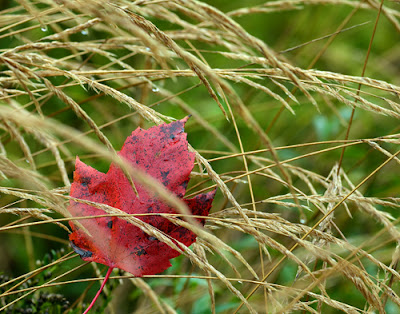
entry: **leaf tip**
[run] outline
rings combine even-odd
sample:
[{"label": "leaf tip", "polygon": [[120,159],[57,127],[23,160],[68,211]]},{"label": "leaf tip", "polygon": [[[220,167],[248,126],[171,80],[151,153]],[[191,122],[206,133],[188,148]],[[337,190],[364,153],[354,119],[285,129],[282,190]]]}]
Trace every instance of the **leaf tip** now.
[{"label": "leaf tip", "polygon": [[190,114],[188,115],[179,121],[181,121],[184,125],[192,115],[193,114]]}]

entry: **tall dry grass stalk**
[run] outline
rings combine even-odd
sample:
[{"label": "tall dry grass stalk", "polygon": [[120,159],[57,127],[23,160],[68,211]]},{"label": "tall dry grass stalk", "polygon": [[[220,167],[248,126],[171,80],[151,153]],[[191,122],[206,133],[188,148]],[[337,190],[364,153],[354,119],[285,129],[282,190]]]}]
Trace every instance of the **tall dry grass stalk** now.
[{"label": "tall dry grass stalk", "polygon": [[[6,1],[0,13],[0,122],[1,228],[2,272],[10,276],[0,284],[0,310],[15,309],[32,296],[58,288],[57,292],[75,296],[69,287],[98,281],[102,275],[100,265],[84,266],[67,244],[68,194],[76,155],[104,171],[111,161],[117,162],[136,181],[154,190],[165,200],[177,208],[179,215],[166,215],[168,219],[197,233],[199,238],[192,248],[173,243],[169,238],[140,220],[106,205],[91,204],[104,210],[105,215],[118,215],[182,252],[187,258],[177,261],[181,267],[148,279],[119,274],[123,285],[105,293],[111,299],[107,311],[115,314],[133,304],[119,294],[136,286],[145,296],[128,311],[170,313],[195,311],[194,304],[202,297],[210,312],[350,312],[384,312],[400,306],[398,261],[400,233],[398,229],[399,154],[400,83],[398,67],[400,20],[399,2],[360,1],[271,1],[250,6],[224,12],[204,2],[189,0],[154,1],[44,0]],[[146,174],[134,173],[115,154],[127,136],[138,126],[147,127],[180,118],[189,114],[193,115],[186,128],[197,162],[188,194],[193,195],[217,186],[219,192],[205,229],[199,228],[187,213],[185,206]],[[315,6],[325,13],[336,6],[342,8],[344,18],[332,19],[332,28],[309,40],[308,44],[292,49],[288,38],[283,52],[253,35],[240,24],[249,17],[267,17],[288,12],[313,12]],[[376,32],[398,40],[389,51],[377,52],[367,59],[367,49],[359,49],[357,57],[353,56],[358,75],[332,70],[352,58],[331,52],[330,47],[337,42],[349,45],[350,24],[361,11],[371,17],[369,25],[355,25],[374,44],[373,24],[383,27]],[[34,265],[46,252],[65,246],[66,251],[48,265]],[[88,290],[81,290],[76,302],[72,299],[68,311],[79,310]],[[53,272],[43,281],[31,282],[49,269]],[[168,289],[168,282],[192,288],[179,290]],[[318,43],[304,55],[297,52]],[[360,75],[363,63],[367,74]]]}]

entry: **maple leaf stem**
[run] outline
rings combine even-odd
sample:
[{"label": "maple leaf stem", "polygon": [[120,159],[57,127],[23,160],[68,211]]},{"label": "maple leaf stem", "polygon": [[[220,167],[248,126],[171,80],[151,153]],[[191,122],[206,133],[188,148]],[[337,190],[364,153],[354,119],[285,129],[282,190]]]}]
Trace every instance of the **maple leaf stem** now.
[{"label": "maple leaf stem", "polygon": [[93,306],[97,299],[101,293],[112,272],[113,268],[111,267],[109,267],[104,279],[102,283],[100,288],[90,304],[83,314],[87,314],[89,311]]}]

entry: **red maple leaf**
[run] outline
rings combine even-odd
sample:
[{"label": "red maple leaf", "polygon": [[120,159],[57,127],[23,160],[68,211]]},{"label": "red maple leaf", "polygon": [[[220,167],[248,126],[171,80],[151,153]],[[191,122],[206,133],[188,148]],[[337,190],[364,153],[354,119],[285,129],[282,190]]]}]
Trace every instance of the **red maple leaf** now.
[{"label": "red maple leaf", "polygon": [[[112,268],[118,268],[124,270],[136,276],[140,276],[159,273],[171,266],[170,259],[177,257],[180,253],[164,243],[144,232],[139,228],[123,219],[116,217],[103,217],[78,220],[87,231],[80,229],[79,224],[69,221],[73,232],[69,236],[73,249],[86,261],[94,261],[110,267],[106,277],[110,275]],[[179,198],[183,198],[194,164],[195,154],[188,151],[188,144],[184,130],[184,125],[188,117],[178,121],[153,127],[147,130],[138,128],[127,138],[121,150],[118,154],[135,168],[139,168],[156,179]],[[104,174],[81,162],[77,156],[74,180],[71,186],[70,195],[75,198],[105,204],[119,209],[129,214],[164,213],[177,213],[174,209],[160,200],[138,183],[134,182],[139,198],[135,194],[129,181],[121,169],[116,164],[111,164],[109,171]],[[185,228],[174,224],[167,219],[156,215],[136,217],[153,226],[173,239],[188,246],[196,241],[196,234]],[[198,195],[191,199],[183,199],[194,215],[207,216],[215,194],[214,190],[208,193]],[[71,200],[68,209],[72,216],[90,216],[106,214],[101,209]],[[200,223],[204,224],[204,219],[197,219]]]}]

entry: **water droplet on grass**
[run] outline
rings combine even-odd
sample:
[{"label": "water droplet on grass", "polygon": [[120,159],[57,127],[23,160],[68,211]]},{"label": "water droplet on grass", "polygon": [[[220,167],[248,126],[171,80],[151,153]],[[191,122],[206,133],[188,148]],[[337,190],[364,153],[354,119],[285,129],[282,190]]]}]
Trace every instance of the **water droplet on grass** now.
[{"label": "water droplet on grass", "polygon": [[84,30],[82,30],[81,33],[83,35],[88,35],[88,30],[86,29]]},{"label": "water droplet on grass", "polygon": [[46,25],[43,25],[41,28],[41,29],[43,32],[47,32],[48,30],[48,29]]},{"label": "water droplet on grass", "polygon": [[152,91],[156,93],[157,92],[159,92],[159,88],[155,86],[153,86]]}]

